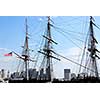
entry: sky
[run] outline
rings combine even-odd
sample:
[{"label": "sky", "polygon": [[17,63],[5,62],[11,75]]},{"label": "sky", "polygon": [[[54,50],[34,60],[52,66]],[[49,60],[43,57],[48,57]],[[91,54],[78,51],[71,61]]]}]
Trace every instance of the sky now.
[{"label": "sky", "polygon": [[[22,52],[22,48],[20,47],[24,45],[25,33],[25,18],[27,17],[28,23],[29,42],[29,46],[33,51],[34,52],[30,52],[31,56],[31,58],[36,58],[37,52],[40,48],[40,44],[42,50],[43,46],[42,40],[44,43],[43,37],[42,35],[46,32],[47,24],[47,18],[46,16],[0,16],[0,69],[3,69],[8,70],[12,72],[17,70],[18,66],[20,60],[13,54],[13,56],[11,57],[5,57],[4,54],[14,51],[19,54],[23,53]],[[82,52],[82,50],[86,36],[87,33],[89,28],[89,16],[51,16],[51,23],[52,23],[54,27],[51,27],[51,31],[52,37],[58,44],[57,45],[53,44],[53,49],[54,51],[79,63],[80,63],[80,59]],[[63,77],[64,72],[64,68],[70,68],[72,73],[73,72],[78,73],[79,69],[79,66],[72,63],[68,61],[61,58],[61,60],[60,62],[55,60],[53,60],[53,64],[54,74],[55,77]],[[100,41],[100,35],[99,37],[100,31],[100,30],[96,28],[93,30],[95,31],[95,35],[98,41]],[[94,16],[95,22],[99,27],[100,24],[100,17]],[[39,59],[40,60],[37,65],[37,67],[40,66],[41,58],[42,60],[43,55],[40,54]],[[34,63],[31,63],[31,67],[33,68],[34,67]],[[97,48],[100,50],[100,44],[98,44]],[[41,44],[42,42],[42,46]]]}]

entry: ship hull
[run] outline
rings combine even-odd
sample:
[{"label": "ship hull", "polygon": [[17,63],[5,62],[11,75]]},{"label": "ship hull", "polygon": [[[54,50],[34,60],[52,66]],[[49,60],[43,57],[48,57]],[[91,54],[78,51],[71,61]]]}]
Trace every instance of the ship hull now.
[{"label": "ship hull", "polygon": [[42,80],[30,79],[28,80],[24,79],[22,80],[9,80],[9,83],[47,83],[51,81],[49,80]]},{"label": "ship hull", "polygon": [[[52,83],[100,83],[100,79],[99,79],[95,77],[86,77],[82,79],[75,78],[77,79],[66,80],[62,80],[62,81],[58,79],[55,79],[52,81]],[[51,83],[51,82],[50,80],[44,80],[30,79],[29,80],[23,79],[22,80],[18,79],[14,80],[16,79],[11,79],[7,82],[12,83]]]}]

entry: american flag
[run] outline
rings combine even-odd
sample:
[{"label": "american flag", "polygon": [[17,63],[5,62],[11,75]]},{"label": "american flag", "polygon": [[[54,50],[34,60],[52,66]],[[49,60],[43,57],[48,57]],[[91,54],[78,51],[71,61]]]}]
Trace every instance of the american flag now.
[{"label": "american flag", "polygon": [[5,54],[3,55],[5,56],[12,56],[12,52],[9,53]]}]

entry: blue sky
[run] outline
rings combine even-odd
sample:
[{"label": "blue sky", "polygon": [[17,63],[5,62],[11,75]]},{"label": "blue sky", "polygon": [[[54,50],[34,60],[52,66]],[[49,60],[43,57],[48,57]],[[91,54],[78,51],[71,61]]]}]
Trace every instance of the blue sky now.
[{"label": "blue sky", "polygon": [[[54,40],[59,44],[57,45],[53,45],[54,50],[57,52],[78,62],[78,59],[79,55],[81,52],[80,48],[82,48],[84,43],[85,42],[81,42],[84,41],[87,33],[88,32],[89,16],[52,16],[51,18],[53,22],[51,23],[55,24],[53,25],[60,28],[60,30],[56,28],[51,28],[51,32]],[[25,30],[25,16],[0,16],[0,65],[1,63],[0,68],[3,68],[7,70],[14,71],[17,69],[18,62],[18,58],[15,57],[17,56],[9,57],[4,57],[3,55],[11,51],[14,51],[20,54],[22,52],[22,48],[20,47],[24,44]],[[34,56],[37,52],[39,50],[40,44],[43,38],[42,36],[46,30],[47,18],[46,16],[27,16],[28,22],[29,38],[30,36],[29,43],[30,48],[34,50],[35,51],[31,53],[31,56],[34,57]],[[55,76],[59,77],[63,77],[63,69],[66,68],[71,68],[73,72],[77,72],[79,68],[78,66],[62,59],[62,61],[61,62],[55,61],[53,62],[54,66],[54,72]],[[95,34],[98,41],[100,41],[100,30],[96,29],[95,30]],[[100,17],[98,16],[97,18],[95,15],[95,24],[96,22],[99,26],[100,21]],[[98,48],[100,48],[100,44],[98,44]],[[61,31],[63,30],[64,32]],[[64,33],[65,32],[67,33]],[[82,41],[79,41],[80,40]]]}]

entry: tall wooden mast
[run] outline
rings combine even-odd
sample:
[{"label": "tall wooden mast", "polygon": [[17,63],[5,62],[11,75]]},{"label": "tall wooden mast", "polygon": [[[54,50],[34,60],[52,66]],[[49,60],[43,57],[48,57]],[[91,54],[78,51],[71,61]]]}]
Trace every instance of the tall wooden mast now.
[{"label": "tall wooden mast", "polygon": [[24,56],[25,69],[25,75],[26,73],[25,77],[28,81],[29,77],[28,72],[29,63],[29,59],[28,61],[29,57],[29,53],[28,40],[28,31],[27,18],[25,19],[26,29],[26,33],[24,46],[22,54],[23,58]]},{"label": "tall wooden mast", "polygon": [[51,20],[49,15],[47,18],[48,18],[47,27],[47,32],[46,36],[42,36],[45,38],[45,43],[42,53],[40,50],[39,52],[43,54],[44,54],[44,59],[46,60],[43,60],[42,64],[46,63],[45,64],[45,68],[46,66],[48,76],[48,80],[52,81],[53,79],[53,69],[52,58],[56,59],[57,60],[61,60],[57,58],[52,55],[54,53],[55,53],[52,49],[52,43],[58,44],[52,39],[51,32],[51,22],[50,24]]},{"label": "tall wooden mast", "polygon": [[[48,16],[48,24],[47,24],[47,36],[49,38],[46,45],[47,45],[47,65],[46,65],[48,69],[49,72],[48,74],[48,76],[50,80],[52,79],[53,68],[52,68],[53,66],[52,66],[52,60],[50,56],[53,54],[51,53],[51,45],[52,45],[52,42],[51,41],[53,39],[51,38],[51,28],[50,28],[50,16]],[[51,40],[50,40],[51,39]]]},{"label": "tall wooden mast", "polygon": [[[91,15],[90,18],[90,33],[88,45],[88,50],[90,54],[89,57],[90,57],[89,61],[90,61],[88,65],[88,67],[90,67],[93,71],[94,69],[94,75],[94,76],[98,78],[99,77],[98,72],[96,58],[97,56],[96,51],[97,53],[96,44],[98,43],[94,35],[94,32],[93,25],[95,25],[93,21],[94,21],[93,17]],[[92,75],[93,73],[89,73]]]},{"label": "tall wooden mast", "polygon": [[[89,28],[89,33],[86,38],[86,42],[87,40],[88,42],[87,49],[86,58],[85,69],[83,69],[83,73],[87,73],[89,77],[90,76],[93,76],[97,78],[99,78],[97,64],[96,58],[97,60],[97,58],[100,59],[100,57],[98,57],[97,52],[99,52],[100,53],[97,49],[96,47],[96,43],[97,45],[98,43],[95,37],[94,31],[94,27],[93,26],[97,27],[98,29],[98,27],[96,24],[95,26],[94,19],[91,15],[90,17]],[[85,46],[84,51],[82,56],[81,63],[79,71],[80,74],[81,70],[83,59],[85,53],[86,45],[87,41],[85,44]]]}]

